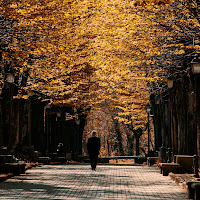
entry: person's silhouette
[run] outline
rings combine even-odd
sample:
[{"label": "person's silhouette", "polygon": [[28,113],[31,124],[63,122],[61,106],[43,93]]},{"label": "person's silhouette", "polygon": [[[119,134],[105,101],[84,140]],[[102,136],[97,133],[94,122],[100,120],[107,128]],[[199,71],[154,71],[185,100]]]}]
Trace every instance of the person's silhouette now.
[{"label": "person's silhouette", "polygon": [[95,130],[93,130],[91,134],[91,136],[88,140],[87,144],[87,148],[90,159],[91,165],[92,170],[96,170],[97,161],[99,153],[100,147],[100,138],[99,138],[96,136],[97,134]]},{"label": "person's silhouette", "polygon": [[59,143],[57,147],[57,154],[59,157],[64,156],[64,150],[63,143]]}]

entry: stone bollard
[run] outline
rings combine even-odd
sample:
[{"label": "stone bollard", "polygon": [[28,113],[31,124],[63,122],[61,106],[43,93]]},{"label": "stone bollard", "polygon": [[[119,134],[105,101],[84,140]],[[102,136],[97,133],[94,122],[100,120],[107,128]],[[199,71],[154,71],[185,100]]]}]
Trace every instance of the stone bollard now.
[{"label": "stone bollard", "polygon": [[171,148],[168,148],[168,161],[166,162],[171,163]]},{"label": "stone bollard", "polygon": [[194,156],[193,161],[194,169],[195,177],[199,178],[198,167],[198,155],[194,155],[193,158]]}]

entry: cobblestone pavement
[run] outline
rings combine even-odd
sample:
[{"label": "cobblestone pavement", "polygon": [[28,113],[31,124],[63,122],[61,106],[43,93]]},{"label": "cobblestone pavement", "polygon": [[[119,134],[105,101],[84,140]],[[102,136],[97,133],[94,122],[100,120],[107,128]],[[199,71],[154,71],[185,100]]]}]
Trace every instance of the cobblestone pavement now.
[{"label": "cobblestone pavement", "polygon": [[27,171],[25,175],[16,176],[4,182],[0,183],[0,199],[27,199],[25,200],[34,199],[46,199],[51,200],[55,199],[59,200],[64,199],[121,199],[128,199],[153,200],[157,199],[164,200],[168,199],[181,200],[187,199],[187,194],[167,176],[162,176],[159,172],[159,170],[154,167],[138,166],[120,166],[98,165],[97,170],[95,171],[90,170],[89,165],[59,165],[55,166],[49,165],[33,168]]}]

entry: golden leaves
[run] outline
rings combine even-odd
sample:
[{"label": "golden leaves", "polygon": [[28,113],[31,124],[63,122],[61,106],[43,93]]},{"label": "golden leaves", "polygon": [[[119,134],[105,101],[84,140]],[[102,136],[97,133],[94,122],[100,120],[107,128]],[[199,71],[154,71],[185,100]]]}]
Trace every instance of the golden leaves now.
[{"label": "golden leaves", "polygon": [[[70,104],[87,106],[90,105],[99,107],[108,106],[122,110],[125,116],[128,110],[132,110],[132,114],[142,110],[148,99],[148,92],[146,86],[146,81],[155,81],[160,78],[156,74],[160,69],[155,68],[158,65],[170,65],[173,61],[164,59],[165,56],[184,55],[188,49],[200,49],[199,45],[193,45],[179,44],[179,38],[187,38],[187,33],[191,39],[195,36],[195,30],[199,30],[199,23],[180,2],[173,3],[167,0],[162,0],[132,1],[124,0],[108,1],[104,0],[100,1],[86,0],[79,1],[73,0],[49,0],[41,2],[37,1],[23,1],[19,3],[13,2],[8,10],[11,18],[20,20],[16,27],[19,31],[15,38],[19,36],[22,38],[13,40],[13,49],[18,52],[21,59],[21,65],[27,68],[27,62],[22,63],[27,59],[30,54],[35,56],[33,63],[28,65],[30,72],[30,87],[42,91],[47,94],[58,103]],[[26,46],[26,50],[20,50],[20,48]],[[5,59],[9,55],[4,55]]]}]

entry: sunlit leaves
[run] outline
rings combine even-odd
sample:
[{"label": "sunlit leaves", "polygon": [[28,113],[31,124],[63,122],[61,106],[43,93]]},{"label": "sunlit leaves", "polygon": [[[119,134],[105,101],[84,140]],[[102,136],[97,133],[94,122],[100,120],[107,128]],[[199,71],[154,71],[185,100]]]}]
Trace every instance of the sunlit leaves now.
[{"label": "sunlit leaves", "polygon": [[[100,1],[88,0],[76,1],[78,0],[49,0],[43,1],[37,0],[33,1],[29,0],[24,1],[10,0],[8,4],[4,5],[0,10],[3,15],[8,18],[14,20],[13,24],[8,26],[9,31],[5,39],[13,51],[20,65],[19,69],[20,73],[28,69],[29,71],[29,76],[27,89],[37,90],[45,94],[56,104],[67,104],[77,107],[108,107],[113,110],[118,110],[119,116],[125,119],[127,112],[133,116],[141,115],[141,120],[146,115],[142,113],[148,100],[148,92],[146,86],[146,82],[156,81],[163,78],[157,75],[164,69],[170,69],[171,65],[181,65],[185,54],[189,51],[193,51],[200,50],[199,43],[199,16],[198,12],[194,12],[197,7],[196,3],[189,5],[187,1],[168,1],[164,0],[132,1],[125,0],[109,1],[104,0]],[[3,59],[8,60],[9,53],[5,51],[3,54]]]}]

